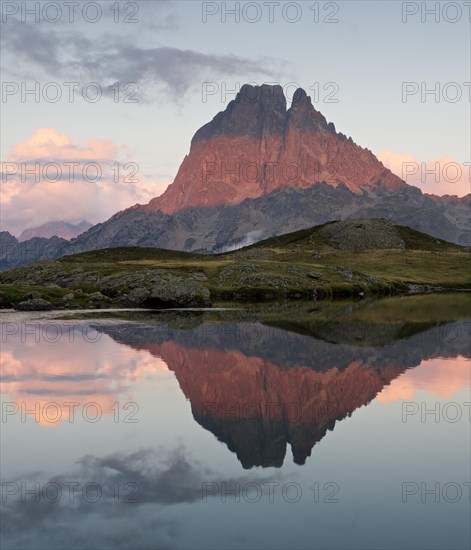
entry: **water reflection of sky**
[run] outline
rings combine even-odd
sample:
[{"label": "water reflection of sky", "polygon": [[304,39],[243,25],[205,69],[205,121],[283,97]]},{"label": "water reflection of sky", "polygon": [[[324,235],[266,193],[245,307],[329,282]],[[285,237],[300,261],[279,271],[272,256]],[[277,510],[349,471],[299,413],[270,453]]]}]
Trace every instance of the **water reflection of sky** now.
[{"label": "water reflection of sky", "polygon": [[[404,423],[403,408],[405,401],[432,408],[436,403],[469,402],[470,373],[469,360],[452,350],[448,356],[420,358],[416,367],[395,374],[374,400],[358,407],[323,435],[302,467],[293,463],[289,446],[281,468],[242,468],[236,454],[194,419],[190,400],[185,397],[172,367],[145,349],[134,349],[104,334],[94,343],[78,337],[53,343],[31,339],[22,343],[20,335],[10,337],[2,346],[2,408],[8,402],[23,403],[31,410],[35,404],[78,402],[73,423],[67,415],[58,423],[35,422],[30,415],[24,423],[19,412],[1,420],[2,482],[38,483],[76,481],[84,484],[92,480],[103,486],[138,484],[137,504],[115,502],[109,491],[96,503],[70,502],[22,502],[13,495],[3,505],[3,548],[115,547],[120,548],[283,548],[295,546],[301,548],[467,548],[469,544],[469,500],[464,483],[469,482],[470,446],[469,416],[455,423],[412,415]],[[438,484],[457,483],[463,488],[463,498],[454,503],[429,499],[422,504],[420,492],[402,503],[403,482]],[[245,487],[250,481],[264,490],[259,501],[249,502],[249,493],[237,503],[231,495],[222,503],[223,485]],[[104,414],[96,423],[84,422],[80,409],[89,402],[97,402]],[[138,405],[137,423],[126,423],[121,415],[116,422],[115,412],[131,402]],[[298,501],[290,503],[281,490],[295,483],[303,491]],[[209,483],[215,494],[202,501],[202,485]],[[333,482],[338,487],[337,502],[328,502]],[[323,374],[333,381],[324,387],[330,391],[337,375],[333,370]],[[318,482],[319,501],[315,503],[313,485]],[[273,502],[269,501],[269,486],[273,487]]]},{"label": "water reflection of sky", "polygon": [[420,391],[425,391],[431,397],[436,397],[442,400],[450,400],[461,397],[466,397],[466,390],[468,394],[471,383],[470,374],[470,358],[459,356],[452,358],[435,358],[422,361],[420,365],[413,369],[405,372],[383,389],[376,399],[384,404],[392,401],[415,399]]}]

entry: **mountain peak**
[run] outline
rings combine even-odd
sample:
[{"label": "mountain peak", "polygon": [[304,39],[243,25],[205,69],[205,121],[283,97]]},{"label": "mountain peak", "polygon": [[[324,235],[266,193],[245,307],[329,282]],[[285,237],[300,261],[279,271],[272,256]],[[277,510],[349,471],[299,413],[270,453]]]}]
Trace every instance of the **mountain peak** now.
[{"label": "mountain peak", "polygon": [[235,99],[236,102],[243,101],[254,103],[262,103],[268,105],[284,105],[286,111],[286,102],[283,89],[280,85],[275,85],[263,84],[260,86],[256,85],[244,84],[241,88]]},{"label": "mountain peak", "polygon": [[305,90],[298,87],[288,110],[282,86],[264,84],[260,86],[244,84],[234,99],[208,123],[201,127],[192,138],[190,153],[184,160],[174,181],[163,194],[141,208],[148,210],[160,210],[165,213],[174,213],[184,208],[238,203],[248,198],[255,198],[287,186],[306,188],[320,182],[325,182],[335,187],[342,183],[355,193],[361,193],[364,188],[375,188],[387,190],[403,188],[408,185],[384,167],[371,151],[362,148],[336,131],[333,123],[328,123],[322,113],[316,110]]},{"label": "mountain peak", "polygon": [[241,88],[235,99],[230,102],[225,110],[218,113],[213,120],[202,127],[196,132],[192,140],[192,144],[201,141],[206,141],[216,136],[223,135],[235,136],[240,135],[259,137],[271,133],[283,132],[286,114],[286,101],[282,87],[278,85],[272,86],[268,85],[256,86],[245,84]]},{"label": "mountain peak", "polygon": [[295,92],[293,96],[292,103],[292,107],[294,106],[307,104],[311,104],[311,100],[310,96],[308,96],[304,89],[300,88],[298,88]]},{"label": "mountain peak", "polygon": [[318,131],[324,131],[328,129],[328,123],[324,116],[312,106],[311,98],[302,88],[298,88],[294,93],[291,106],[287,113],[288,119],[288,126],[302,130],[315,132]]}]

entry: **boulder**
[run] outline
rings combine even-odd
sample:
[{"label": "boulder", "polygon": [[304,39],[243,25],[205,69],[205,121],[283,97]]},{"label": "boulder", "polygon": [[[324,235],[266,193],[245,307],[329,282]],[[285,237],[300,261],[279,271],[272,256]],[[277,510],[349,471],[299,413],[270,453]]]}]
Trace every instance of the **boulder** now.
[{"label": "boulder", "polygon": [[98,291],[89,295],[89,297],[90,299],[95,301],[100,300],[107,301],[110,299],[102,293]]},{"label": "boulder", "polygon": [[14,309],[21,311],[49,311],[53,309],[53,305],[49,301],[39,298],[33,298],[20,302],[14,306]]},{"label": "boulder", "polygon": [[42,297],[42,295],[41,293],[36,291],[32,291],[32,292],[25,294],[24,297],[27,300],[34,299],[38,299]]},{"label": "boulder", "polygon": [[145,302],[149,296],[150,292],[149,288],[141,287],[137,287],[132,289],[127,292],[126,298],[132,302],[137,304],[141,304]]},{"label": "boulder", "polygon": [[192,278],[172,277],[167,280],[162,280],[152,288],[148,297],[143,304],[152,307],[205,307],[211,305],[210,298],[210,293],[208,289],[200,284]]},{"label": "boulder", "polygon": [[11,300],[4,294],[0,292],[0,308],[6,308],[11,306]]}]

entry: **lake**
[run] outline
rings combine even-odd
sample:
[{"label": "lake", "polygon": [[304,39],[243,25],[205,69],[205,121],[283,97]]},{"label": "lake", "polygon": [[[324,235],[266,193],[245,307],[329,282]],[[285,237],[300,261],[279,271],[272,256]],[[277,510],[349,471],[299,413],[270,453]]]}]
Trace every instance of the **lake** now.
[{"label": "lake", "polygon": [[470,354],[470,294],[441,294],[370,300],[291,303],[212,311],[102,312],[56,320],[60,312],[41,314],[2,312],[1,423],[1,550],[17,548],[250,549],[466,549],[470,547],[471,383]]}]

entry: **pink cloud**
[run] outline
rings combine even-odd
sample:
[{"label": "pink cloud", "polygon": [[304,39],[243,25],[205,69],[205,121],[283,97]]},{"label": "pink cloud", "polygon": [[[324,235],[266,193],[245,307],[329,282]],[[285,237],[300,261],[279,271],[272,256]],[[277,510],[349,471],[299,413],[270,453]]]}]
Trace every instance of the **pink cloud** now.
[{"label": "pink cloud", "polygon": [[2,212],[2,229],[18,235],[25,227],[32,227],[50,221],[61,220],[76,223],[85,218],[93,223],[104,221],[117,212],[137,203],[146,203],[152,198],[162,193],[166,186],[142,179],[138,165],[133,159],[127,146],[119,145],[108,139],[92,139],[82,144],[75,143],[72,138],[53,128],[39,128],[27,139],[13,146],[6,160],[2,164],[2,183],[0,195]]},{"label": "pink cloud", "polygon": [[450,155],[431,160],[424,162],[420,161],[413,155],[409,153],[398,153],[391,151],[383,150],[376,155],[382,163],[394,173],[400,177],[409,184],[418,187],[424,192],[437,195],[452,195],[463,196],[471,192],[471,177],[470,166],[456,160]]},{"label": "pink cloud", "polygon": [[63,159],[67,160],[88,159],[92,160],[111,159],[116,158],[118,154],[118,147],[111,140],[103,139],[88,140],[84,146],[75,145],[69,137],[52,128],[40,128],[33,133],[28,139],[13,146],[10,155],[10,159],[20,162],[35,159]]}]

